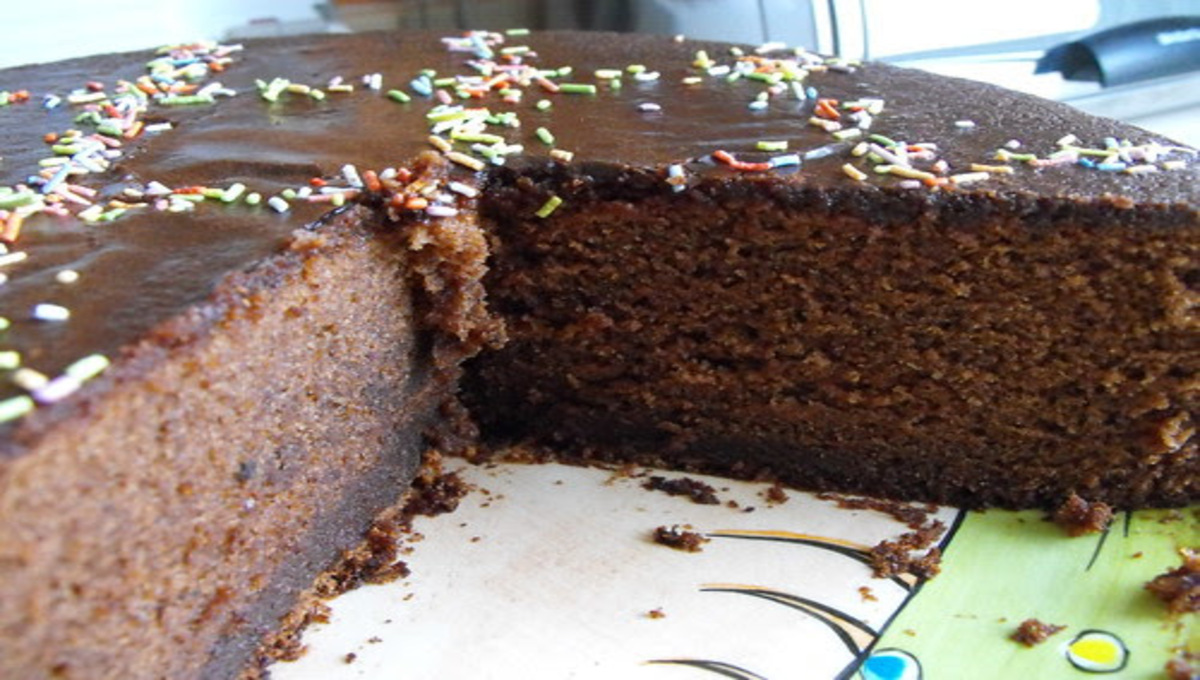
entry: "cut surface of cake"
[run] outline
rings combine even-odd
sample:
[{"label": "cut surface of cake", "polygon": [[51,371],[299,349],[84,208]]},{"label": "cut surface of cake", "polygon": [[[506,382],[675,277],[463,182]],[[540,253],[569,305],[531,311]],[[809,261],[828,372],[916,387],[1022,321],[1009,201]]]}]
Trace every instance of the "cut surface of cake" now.
[{"label": "cut surface of cake", "polygon": [[1200,496],[1196,437],[1200,244],[1194,151],[1141,130],[1006,90],[878,64],[852,64],[803,52],[612,34],[478,32],[446,39],[430,33],[370,34],[174,47],[153,58],[129,53],[0,71],[0,198],[7,282],[0,290],[0,353],[11,378],[0,390],[0,640],[0,668],[13,677],[229,677],[253,662],[257,648],[314,578],[359,541],[373,517],[395,502],[427,449],[481,452],[504,442],[531,444],[565,457],[644,462],[778,480],[794,486],[972,506],[1051,507],[1074,495],[1120,508],[1190,504]]}]

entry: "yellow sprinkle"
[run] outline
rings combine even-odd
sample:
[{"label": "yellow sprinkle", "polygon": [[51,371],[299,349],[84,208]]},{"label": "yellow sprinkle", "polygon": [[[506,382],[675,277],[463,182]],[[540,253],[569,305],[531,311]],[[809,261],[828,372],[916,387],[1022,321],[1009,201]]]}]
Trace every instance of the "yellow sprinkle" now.
[{"label": "yellow sprinkle", "polygon": [[1012,174],[1014,171],[1011,166],[1003,165],[992,165],[973,163],[968,167],[975,172],[980,172],[1006,174]]},{"label": "yellow sprinkle", "polygon": [[915,169],[910,167],[897,165],[891,165],[888,170],[888,174],[895,175],[907,178],[923,180],[928,180],[935,179],[936,176],[932,173]]},{"label": "yellow sprinkle", "polygon": [[862,181],[866,179],[868,175],[852,165],[848,163],[842,166],[842,169],[845,174],[856,181]]},{"label": "yellow sprinkle", "polygon": [[445,155],[447,159],[455,163],[476,171],[482,170],[485,166],[484,162],[460,152],[454,151],[447,151]]},{"label": "yellow sprinkle", "polygon": [[452,150],[452,146],[450,142],[440,136],[434,135],[430,135],[428,138],[429,143],[440,151],[444,152],[448,152]]},{"label": "yellow sprinkle", "polygon": [[549,152],[551,157],[564,162],[570,162],[574,157],[574,153],[563,149],[554,149]]}]

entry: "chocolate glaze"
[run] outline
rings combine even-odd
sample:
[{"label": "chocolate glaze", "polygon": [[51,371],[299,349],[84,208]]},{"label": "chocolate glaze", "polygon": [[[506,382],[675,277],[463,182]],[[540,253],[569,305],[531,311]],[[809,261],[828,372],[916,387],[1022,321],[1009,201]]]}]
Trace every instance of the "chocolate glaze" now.
[{"label": "chocolate glaze", "polygon": [[[469,54],[448,52],[435,33],[373,34],[248,41],[231,67],[212,78],[237,91],[238,96],[191,108],[152,105],[146,120],[172,121],[174,130],[142,136],[126,145],[124,158],[109,172],[80,182],[113,194],[126,185],[158,181],[169,186],[245,184],[266,196],[316,177],[335,177],[346,162],[365,169],[404,165],[428,146],[425,113],[437,102],[418,96],[402,105],[360,85],[361,75],[380,72],[386,89],[405,89],[420,69],[435,68],[439,75],[467,74]],[[11,280],[0,291],[0,314],[14,320],[0,348],[20,350],[27,365],[54,376],[73,360],[96,351],[114,357],[154,327],[208,298],[223,276],[247,268],[279,248],[292,230],[318,223],[329,207],[293,201],[290,213],[210,202],[185,215],[138,209],[110,224],[88,226],[76,220],[42,215],[29,219],[16,249],[29,251],[30,259],[7,269]],[[710,182],[745,175],[712,161],[709,154],[721,148],[751,162],[772,155],[753,150],[758,140],[787,140],[793,153],[832,144],[829,133],[807,124],[814,103],[781,96],[760,112],[747,108],[764,84],[705,76],[690,66],[700,48],[721,64],[733,62],[727,45],[618,34],[542,33],[507,41],[532,47],[537,56],[525,60],[544,68],[574,67],[570,82],[597,83],[594,70],[638,63],[662,74],[657,82],[638,82],[627,76],[619,92],[602,85],[596,95],[549,94],[530,86],[519,104],[509,105],[492,96],[483,104],[495,111],[518,111],[523,126],[502,133],[511,142],[524,143],[525,155],[510,159],[509,167],[528,168],[555,163],[533,131],[543,125],[555,135],[558,147],[575,153],[575,171],[584,176],[627,171],[660,175],[667,164],[686,163],[689,177],[707,176]],[[1022,151],[1048,155],[1060,137],[1073,132],[1084,145],[1099,146],[1105,137],[1173,143],[1151,133],[1001,88],[879,64],[867,64],[851,70],[813,73],[805,83],[834,99],[883,98],[887,105],[870,130],[898,140],[936,143],[953,172],[965,172],[971,162],[991,163],[994,151],[1012,138],[1022,142]],[[1008,197],[1033,210],[1046,198],[1153,208],[1137,214],[1148,228],[1196,221],[1197,175],[1194,162],[1185,170],[1135,176],[1095,171],[1073,165],[1037,169],[1018,165],[1016,172],[950,191],[910,190],[950,207],[964,195]],[[50,152],[41,135],[70,128],[77,111],[66,104],[48,111],[38,104],[43,93],[65,94],[91,81],[103,81],[111,92],[117,78],[133,79],[144,73],[145,53],[129,53],[0,70],[0,90],[30,89],[34,100],[0,109],[0,185],[21,182]],[[756,181],[859,192],[865,200],[896,191],[900,178],[877,176],[858,184],[843,174],[849,143],[832,156],[761,174]],[[319,87],[336,75],[356,84],[355,93],[329,95],[323,102],[291,94],[272,104],[258,96],[254,79],[286,78]],[[68,323],[30,321],[29,309],[38,302],[62,303],[73,311]],[[62,268],[78,269],[83,278],[72,286],[55,283],[53,275]],[[35,420],[49,422],[70,406],[43,407]],[[661,112],[640,112],[643,102],[661,105]],[[702,75],[701,84],[685,85],[681,77]],[[554,104],[547,112],[534,107],[543,97]],[[973,129],[955,126],[961,119],[975,122]],[[18,393],[4,385],[0,397]]]}]

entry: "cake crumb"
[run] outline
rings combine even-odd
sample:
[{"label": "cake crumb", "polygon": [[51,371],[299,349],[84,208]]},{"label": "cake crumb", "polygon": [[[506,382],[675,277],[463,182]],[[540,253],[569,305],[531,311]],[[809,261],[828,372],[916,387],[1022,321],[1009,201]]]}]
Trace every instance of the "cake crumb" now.
[{"label": "cake crumb", "polygon": [[927,523],[930,515],[937,511],[937,506],[933,504],[926,504],[922,506],[890,500],[851,496],[828,492],[816,493],[817,499],[834,502],[839,508],[851,510],[871,510],[885,514],[902,523],[914,530],[918,530]]},{"label": "cake crumb", "polygon": [[1073,492],[1055,512],[1052,518],[1054,522],[1065,530],[1070,537],[1077,537],[1102,531],[1107,528],[1113,518],[1113,512],[1110,506],[1102,502],[1089,502]]},{"label": "cake crumb", "polygon": [[691,531],[689,526],[674,525],[670,527],[660,526],[654,530],[653,536],[656,543],[679,550],[687,552],[701,552],[703,543],[708,543],[710,539],[695,531]]},{"label": "cake crumb", "polygon": [[662,491],[672,496],[686,496],[694,503],[708,505],[720,504],[720,500],[716,494],[716,490],[711,486],[701,481],[685,477],[673,479],[667,479],[661,476],[651,476],[643,485],[644,489]]},{"label": "cake crumb", "polygon": [[346,664],[351,664],[355,662],[357,658],[357,653],[351,652],[346,654],[343,658],[343,662]]},{"label": "cake crumb", "polygon": [[769,487],[761,491],[759,495],[763,497],[769,506],[779,505],[787,502],[790,498],[785,491],[783,486],[780,482],[776,481]]},{"label": "cake crumb", "polygon": [[1184,548],[1179,550],[1184,562],[1181,566],[1164,572],[1145,584],[1146,589],[1167,605],[1168,611],[1175,613],[1192,613],[1200,611],[1200,551]]},{"label": "cake crumb", "polygon": [[874,594],[871,588],[867,586],[862,586],[857,589],[864,602],[871,602],[878,601],[878,599]]},{"label": "cake crumb", "polygon": [[1185,649],[1180,651],[1167,662],[1164,669],[1169,680],[1196,680],[1200,675],[1200,668],[1197,664],[1200,659],[1200,655],[1189,651]]},{"label": "cake crumb", "polygon": [[1066,626],[1057,625],[1045,623],[1035,618],[1030,618],[1021,622],[1014,632],[1010,635],[1010,639],[1026,647],[1033,647],[1043,642],[1051,636],[1065,629]]},{"label": "cake crumb", "polygon": [[661,619],[667,617],[661,607],[650,610],[647,612],[646,616],[651,619]]},{"label": "cake crumb", "polygon": [[904,534],[894,540],[883,540],[869,551],[870,564],[876,578],[887,578],[902,574],[909,574],[926,581],[940,573],[941,553],[939,549],[931,546],[942,536],[946,529],[945,525],[938,519],[925,526]]}]

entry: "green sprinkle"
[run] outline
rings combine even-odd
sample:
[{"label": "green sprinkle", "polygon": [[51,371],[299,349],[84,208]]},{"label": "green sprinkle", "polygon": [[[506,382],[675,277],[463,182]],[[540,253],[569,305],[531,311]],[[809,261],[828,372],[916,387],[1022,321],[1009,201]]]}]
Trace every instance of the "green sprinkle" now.
[{"label": "green sprinkle", "polygon": [[564,66],[556,70],[556,77],[565,77],[569,75],[573,72],[573,67],[569,66]]},{"label": "green sprinkle", "polygon": [[594,73],[595,77],[604,80],[616,79],[621,77],[622,73],[619,69],[597,69]]},{"label": "green sprinkle", "polygon": [[322,101],[327,97],[324,91],[316,88],[312,88],[308,94],[311,99],[318,101]]},{"label": "green sprinkle", "polygon": [[223,200],[225,191],[219,188],[203,188],[201,194],[208,199],[219,199]]},{"label": "green sprinkle", "polygon": [[552,195],[535,213],[536,216],[543,219],[548,217],[563,203],[562,199],[555,195]]},{"label": "green sprinkle", "polygon": [[509,28],[511,29],[506,29],[505,34],[509,36],[524,36],[530,34],[530,29],[526,28]]},{"label": "green sprinkle", "polygon": [[[215,103],[215,99],[210,95],[198,95],[170,95],[159,98],[156,102],[162,105],[173,106],[184,106],[206,104],[211,104]],[[273,98],[268,100],[275,101]],[[266,93],[264,93],[264,98],[266,97]]]},{"label": "green sprinkle", "polygon": [[19,207],[31,204],[38,198],[34,192],[26,190],[0,194],[0,209],[9,210]]},{"label": "green sprinkle", "polygon": [[536,108],[541,111],[549,110],[552,106],[552,102],[547,99],[541,99],[536,104]]},{"label": "green sprinkle", "polygon": [[609,80],[610,88],[614,90],[620,90],[622,87],[622,79],[614,79],[610,81]]},{"label": "green sprinkle", "polygon": [[331,198],[331,204],[335,207],[342,207],[345,203],[346,198],[344,193],[334,193]]},{"label": "green sprinkle", "polygon": [[750,72],[746,77],[750,79],[769,84],[776,84],[782,79],[783,75],[778,72]]},{"label": "green sprinkle", "polygon": [[868,139],[881,145],[887,148],[892,148],[898,145],[898,142],[886,136],[878,134],[870,134]]},{"label": "green sprinkle", "polygon": [[112,123],[104,123],[97,126],[97,131],[101,134],[113,137],[122,137],[125,132]]},{"label": "green sprinkle", "polygon": [[33,410],[35,405],[33,399],[27,396],[22,395],[0,401],[0,422],[8,422],[21,417],[29,413]]},{"label": "green sprinkle", "polygon": [[848,129],[838,130],[833,132],[832,137],[839,141],[846,141],[859,138],[862,134],[862,130],[859,128],[846,128]]},{"label": "green sprinkle", "polygon": [[597,90],[596,86],[593,84],[575,83],[564,83],[559,86],[560,92],[568,94],[596,94]]},{"label": "green sprinkle", "polygon": [[407,103],[411,102],[411,96],[400,90],[392,89],[387,92],[387,96],[394,101],[401,103]]},{"label": "green sprinkle", "polygon": [[433,80],[433,84],[437,87],[442,88],[449,87],[453,85],[457,82],[456,78],[452,77],[446,77]]},{"label": "green sprinkle", "polygon": [[0,370],[14,370],[20,367],[21,363],[21,356],[19,352],[12,350],[8,350],[6,351],[0,351]]},{"label": "green sprinkle", "polygon": [[94,378],[109,367],[111,363],[107,357],[101,354],[93,354],[84,357],[72,363],[64,369],[64,373],[82,383]]},{"label": "green sprinkle", "polygon": [[520,45],[518,46],[514,46],[506,47],[501,49],[501,54],[508,55],[516,55],[528,53],[530,50],[529,46],[525,45]]},{"label": "green sprinkle", "polygon": [[0,91],[0,107],[7,106],[10,104],[11,98],[11,93],[7,91]]},{"label": "green sprinkle", "polygon": [[639,64],[632,64],[626,67],[626,71],[631,74],[636,74],[644,72],[646,70],[646,66]]},{"label": "green sprinkle", "polygon": [[756,148],[761,151],[786,151],[788,148],[788,141],[767,141],[757,141]]},{"label": "green sprinkle", "polygon": [[297,191],[291,188],[286,188],[280,192],[282,197],[286,200],[294,200],[297,196]]},{"label": "green sprinkle", "polygon": [[451,136],[452,140],[470,143],[495,144],[503,142],[504,138],[498,135],[483,133],[478,133],[456,132],[452,131]]},{"label": "green sprinkle", "polygon": [[539,140],[548,146],[555,146],[555,139],[552,133],[546,127],[540,127],[536,129],[535,133]]},{"label": "green sprinkle", "polygon": [[256,206],[260,204],[262,200],[262,195],[257,192],[252,192],[246,196],[245,203],[251,206]]},{"label": "green sprinkle", "polygon": [[106,222],[110,222],[115,220],[128,211],[124,208],[115,208],[103,213],[99,216],[98,221]]},{"label": "green sprinkle", "polygon": [[4,317],[0,317],[0,331],[5,331],[11,327],[11,322],[8,318]]}]

